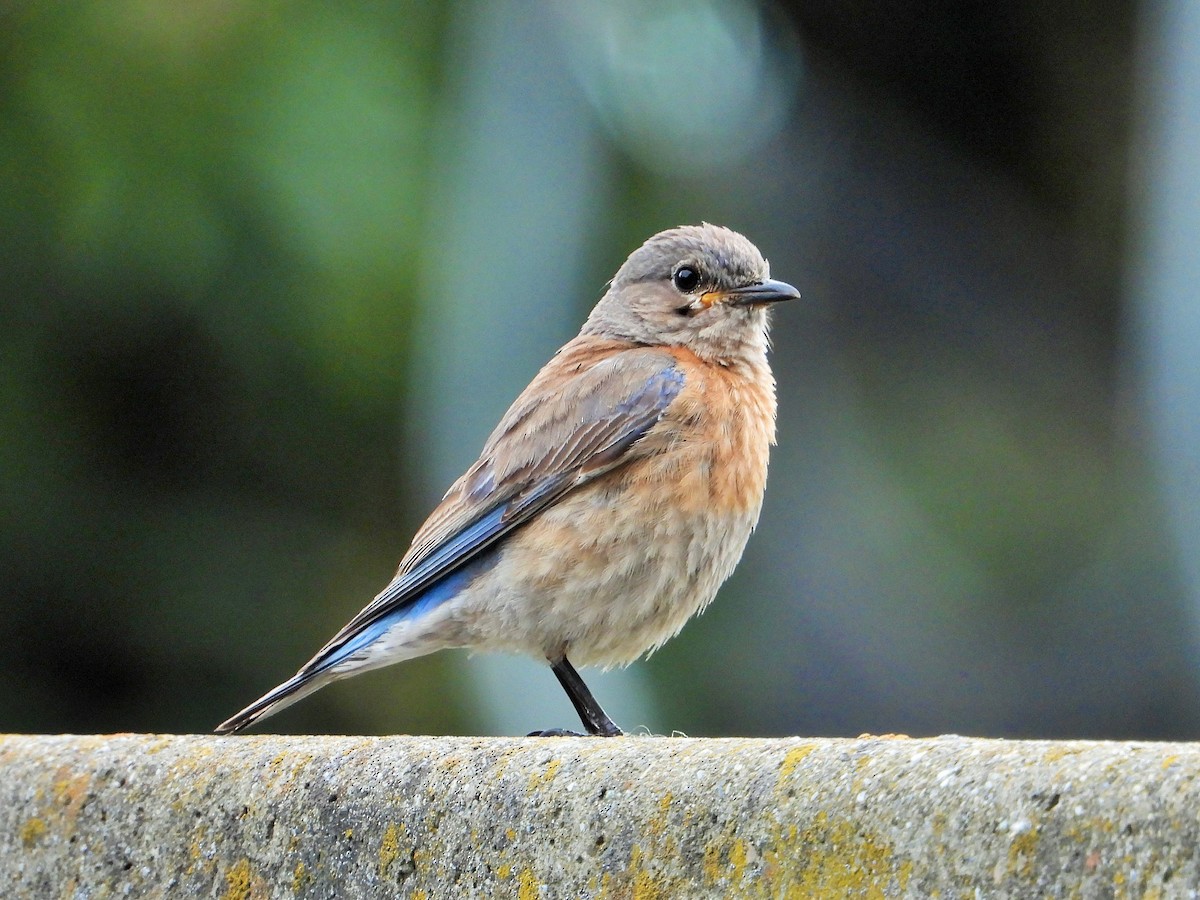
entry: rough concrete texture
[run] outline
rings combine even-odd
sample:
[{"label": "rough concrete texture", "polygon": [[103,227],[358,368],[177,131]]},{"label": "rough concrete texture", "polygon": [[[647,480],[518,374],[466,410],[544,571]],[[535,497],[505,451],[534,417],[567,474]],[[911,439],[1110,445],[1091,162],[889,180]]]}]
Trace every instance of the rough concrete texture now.
[{"label": "rough concrete texture", "polygon": [[991,741],[953,737],[930,739],[780,740],[655,738],[574,739],[113,736],[0,736],[0,897],[66,898],[147,897],[291,898],[376,897],[656,898],[743,897],[1183,897],[1200,890],[1200,745]]}]

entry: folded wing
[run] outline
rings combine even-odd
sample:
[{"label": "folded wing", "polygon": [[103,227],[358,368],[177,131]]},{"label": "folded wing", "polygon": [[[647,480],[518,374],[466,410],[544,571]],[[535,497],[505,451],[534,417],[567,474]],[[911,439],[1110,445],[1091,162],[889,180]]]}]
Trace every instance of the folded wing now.
[{"label": "folded wing", "polygon": [[580,372],[559,373],[552,362],[517,400],[489,439],[479,460],[456,482],[416,536],[393,581],[302,669],[299,675],[321,673],[368,646],[362,639],[379,630],[377,623],[392,623],[451,598],[455,592],[434,588],[568,492],[624,463],[637,443],[655,425],[683,387],[684,375],[671,356],[657,351],[637,349],[610,355]]}]

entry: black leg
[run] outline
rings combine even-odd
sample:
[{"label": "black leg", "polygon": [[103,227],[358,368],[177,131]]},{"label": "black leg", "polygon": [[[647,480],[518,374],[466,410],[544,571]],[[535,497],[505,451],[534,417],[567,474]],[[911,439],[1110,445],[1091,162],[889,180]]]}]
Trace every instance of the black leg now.
[{"label": "black leg", "polygon": [[[624,733],[606,714],[595,699],[577,672],[564,655],[560,660],[551,662],[552,669],[557,677],[579,715],[588,734],[598,736],[619,736]],[[542,736],[568,735],[572,733],[559,729],[533,733]]]}]

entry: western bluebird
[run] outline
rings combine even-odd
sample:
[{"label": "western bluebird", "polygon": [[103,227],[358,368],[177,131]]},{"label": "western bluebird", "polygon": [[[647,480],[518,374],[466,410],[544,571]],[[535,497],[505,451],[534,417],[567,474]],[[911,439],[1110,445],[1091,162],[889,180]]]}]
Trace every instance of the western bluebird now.
[{"label": "western bluebird", "polygon": [[745,236],[721,227],[706,224],[669,229],[650,238],[629,256],[575,338],[560,349],[511,406],[487,441],[478,460],[455,482],[414,538],[393,580],[295,675],[216,728],[219,733],[237,732],[335,680],[449,647],[518,652],[548,660],[590,735],[621,735],[569,661],[606,667],[625,665],[674,636],[691,616],[705,609],[739,560],[760,512],[776,416],[775,383],[767,361],[769,304],[800,297],[795,287],[769,278],[768,262]]}]

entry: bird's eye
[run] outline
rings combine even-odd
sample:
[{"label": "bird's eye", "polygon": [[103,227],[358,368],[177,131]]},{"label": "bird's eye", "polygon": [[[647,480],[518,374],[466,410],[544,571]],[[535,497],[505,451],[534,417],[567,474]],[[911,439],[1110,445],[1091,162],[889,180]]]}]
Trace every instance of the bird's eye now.
[{"label": "bird's eye", "polygon": [[683,293],[692,293],[700,284],[701,278],[699,272],[694,268],[687,266],[682,266],[674,272],[672,279],[674,286]]}]

